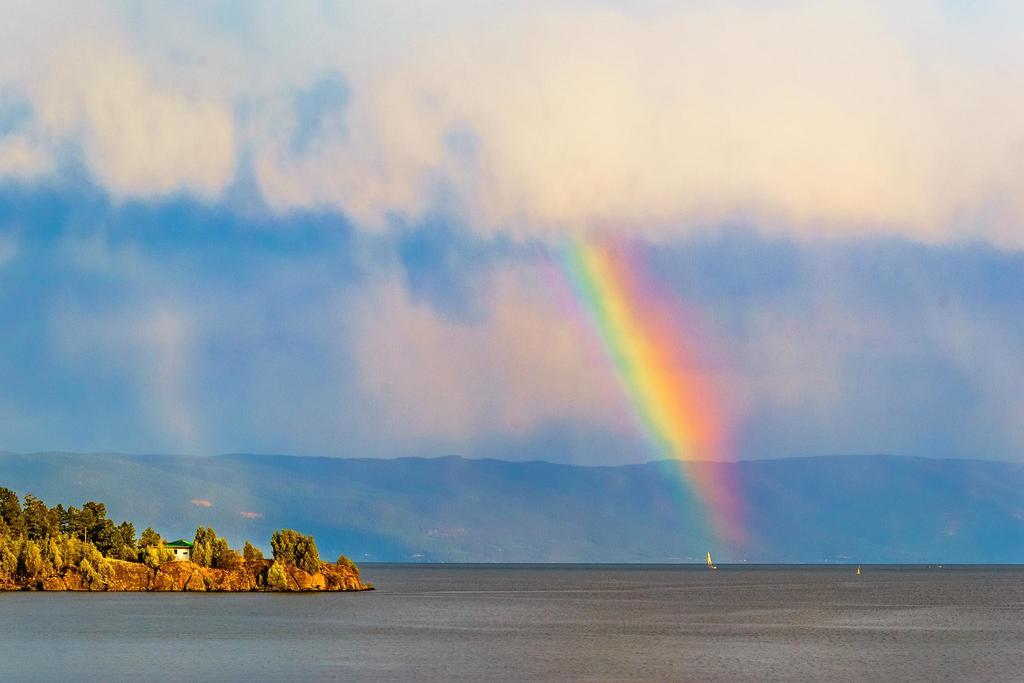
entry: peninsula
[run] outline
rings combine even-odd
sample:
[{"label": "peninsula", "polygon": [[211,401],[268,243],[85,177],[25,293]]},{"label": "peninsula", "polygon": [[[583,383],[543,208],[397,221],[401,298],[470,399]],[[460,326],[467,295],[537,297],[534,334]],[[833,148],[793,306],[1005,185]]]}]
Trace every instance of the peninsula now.
[{"label": "peninsula", "polygon": [[321,561],[314,538],[286,528],[272,534],[273,559],[266,559],[258,548],[247,541],[239,553],[210,528],[198,528],[192,540],[180,539],[168,542],[149,527],[137,538],[132,522],[115,523],[107,516],[105,504],[89,501],[80,508],[49,507],[30,493],[22,500],[11,490],[0,486],[0,590],[87,591],[209,591],[230,592],[253,591],[288,592],[373,590],[371,585],[362,581],[357,565],[343,555],[334,562]]}]

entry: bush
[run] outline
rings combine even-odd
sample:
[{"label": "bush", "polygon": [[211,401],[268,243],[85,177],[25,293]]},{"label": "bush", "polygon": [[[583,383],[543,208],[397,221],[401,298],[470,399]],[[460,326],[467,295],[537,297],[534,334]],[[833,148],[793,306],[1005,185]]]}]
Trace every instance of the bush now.
[{"label": "bush", "polygon": [[268,570],[266,579],[267,587],[273,590],[285,590],[287,587],[287,575],[285,570],[281,563],[275,561]]}]

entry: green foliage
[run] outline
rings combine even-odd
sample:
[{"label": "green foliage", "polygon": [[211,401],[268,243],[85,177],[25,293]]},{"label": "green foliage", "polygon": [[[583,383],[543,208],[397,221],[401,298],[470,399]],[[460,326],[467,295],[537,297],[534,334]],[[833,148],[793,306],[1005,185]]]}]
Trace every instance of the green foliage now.
[{"label": "green foliage", "polygon": [[42,501],[31,494],[27,494],[24,498],[24,502],[22,515],[26,535],[32,540],[41,540],[59,533],[59,525],[56,519],[51,516],[50,511]]},{"label": "green foliage", "polygon": [[64,560],[57,537],[50,537],[46,543],[43,554],[45,561],[51,564],[55,572],[59,572],[64,566]]},{"label": "green foliage", "polygon": [[143,532],[139,540],[138,545],[141,550],[152,546],[159,546],[163,544],[163,539],[157,532],[150,527],[147,527]]},{"label": "green foliage", "polygon": [[144,547],[140,554],[141,561],[147,566],[154,569],[160,566],[161,560],[159,546],[154,545],[150,545]]},{"label": "green foliage", "polygon": [[38,544],[32,540],[26,540],[22,546],[20,555],[18,561],[18,575],[24,578],[34,578],[42,572],[44,565],[41,551]]},{"label": "green foliage", "polygon": [[[41,500],[30,494],[23,501],[11,490],[0,487],[0,576],[30,579],[62,573],[69,568],[77,568],[86,587],[97,590],[108,586],[116,570],[113,560],[138,561],[154,569],[173,559],[173,553],[154,529],[148,527],[137,540],[134,527],[129,521],[116,525],[107,517],[105,504],[92,501],[86,502],[81,509],[59,505],[49,508]],[[321,563],[314,538],[289,529],[274,532],[272,544],[275,561],[262,580],[264,584],[275,589],[286,589],[288,579],[286,567],[290,565],[311,573],[319,572]],[[241,567],[243,562],[263,561],[263,553],[247,540],[242,554],[231,549],[226,539],[217,536],[212,528],[202,526],[196,530],[192,560],[202,566],[229,569]],[[342,555],[338,563],[358,572],[354,564]]]},{"label": "green foliage", "polygon": [[320,570],[320,561],[318,551],[313,537],[304,535],[288,528],[274,532],[271,542],[275,561],[291,565],[313,574]]},{"label": "green foliage", "polygon": [[242,556],[235,550],[229,548],[218,556],[215,566],[224,569],[238,569],[242,564]]},{"label": "green foliage", "polygon": [[350,559],[346,556],[342,554],[337,558],[336,564],[340,566],[348,569],[353,572],[357,576],[359,576],[360,571],[357,565]]},{"label": "green foliage", "polygon": [[224,568],[226,562],[230,561],[233,553],[229,546],[228,542],[223,537],[215,537],[211,545],[211,561],[210,566],[218,568]]},{"label": "green foliage", "polygon": [[287,575],[285,570],[281,563],[276,561],[268,568],[266,583],[267,587],[273,590],[285,590],[287,587]]},{"label": "green foliage", "polygon": [[100,589],[104,584],[103,578],[100,573],[96,570],[96,565],[88,559],[83,559],[79,566],[79,571],[82,576],[84,584],[91,589]]},{"label": "green foliage", "polygon": [[0,519],[4,521],[4,526],[8,528],[8,534],[16,537],[24,534],[24,523],[22,515],[22,510],[19,498],[15,492],[6,488],[0,487]]},{"label": "green foliage", "polygon": [[83,543],[81,546],[81,562],[89,561],[94,568],[102,561],[103,557],[94,544],[90,543]]},{"label": "green foliage", "polygon": [[164,563],[174,560],[174,556],[172,551],[161,543],[157,545],[147,545],[140,553],[140,561],[150,568],[157,568]]},{"label": "green foliage", "polygon": [[137,560],[138,552],[134,546],[125,544],[119,550],[115,550],[110,553],[109,556],[115,559],[133,562]]},{"label": "green foliage", "polygon": [[72,536],[59,536],[58,549],[63,561],[63,566],[78,566],[84,556],[86,549],[86,544],[77,538]]},{"label": "green foliage", "polygon": [[226,539],[217,536],[214,529],[201,527],[197,529],[191,554],[192,561],[201,566],[229,569],[239,567],[241,560],[237,552],[231,549]]},{"label": "green foliage", "polygon": [[18,560],[20,552],[19,541],[10,537],[2,537],[0,540],[0,575],[12,576],[16,574],[18,567]]},{"label": "green foliage", "polygon": [[99,562],[98,571],[104,585],[109,585],[114,574],[114,564],[110,559],[104,558]]},{"label": "green foliage", "polygon": [[207,528],[199,527],[196,532],[194,539],[194,545],[191,552],[191,560],[198,565],[208,567],[212,566],[213,558],[213,545],[216,540],[216,534],[212,528]]},{"label": "green foliage", "polygon": [[252,562],[259,561],[264,559],[261,550],[248,541],[246,541],[243,548],[243,557],[246,562]]}]

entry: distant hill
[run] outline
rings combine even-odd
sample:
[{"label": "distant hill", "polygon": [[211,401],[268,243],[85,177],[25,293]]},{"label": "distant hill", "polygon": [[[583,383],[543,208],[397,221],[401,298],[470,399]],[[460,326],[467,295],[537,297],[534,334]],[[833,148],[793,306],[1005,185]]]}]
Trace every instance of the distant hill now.
[{"label": "distant hill", "polygon": [[593,467],[456,458],[344,459],[263,455],[229,455],[206,457],[47,453],[43,454],[0,454],[0,485],[56,503],[76,504],[93,499],[105,502],[112,517],[152,526],[169,538],[190,536],[198,525],[211,525],[238,545],[246,538],[265,545],[273,529],[291,527],[315,534],[325,558],[343,551],[359,561],[598,562],[698,562],[709,548],[720,562],[1024,562],[1024,465],[976,460],[941,460],[877,455],[800,458],[729,463],[742,488],[750,539],[746,547],[728,548],[709,535],[699,506],[674,483],[676,467],[671,461],[613,467]]}]

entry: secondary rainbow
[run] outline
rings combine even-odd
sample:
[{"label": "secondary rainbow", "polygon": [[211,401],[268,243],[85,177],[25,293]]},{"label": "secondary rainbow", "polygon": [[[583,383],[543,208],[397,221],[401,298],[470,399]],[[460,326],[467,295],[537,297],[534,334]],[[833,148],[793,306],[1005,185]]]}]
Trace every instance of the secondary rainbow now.
[{"label": "secondary rainbow", "polygon": [[686,332],[681,307],[649,276],[643,259],[627,245],[576,241],[564,250],[563,265],[577,299],[600,338],[608,358],[640,424],[659,455],[679,461],[683,480],[688,483],[705,505],[714,531],[722,541],[739,542],[745,536],[738,491],[729,477],[730,468],[715,462],[727,457],[725,425],[711,378],[695,361],[685,341]]}]

